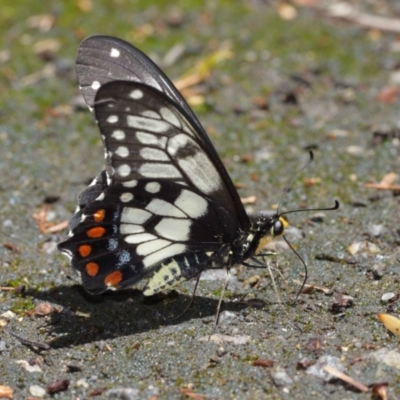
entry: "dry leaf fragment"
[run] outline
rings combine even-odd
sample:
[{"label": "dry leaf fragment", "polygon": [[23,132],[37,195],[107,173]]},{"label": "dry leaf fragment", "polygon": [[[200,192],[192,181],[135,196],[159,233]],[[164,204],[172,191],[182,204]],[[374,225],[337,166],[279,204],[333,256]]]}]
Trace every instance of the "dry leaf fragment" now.
[{"label": "dry leaf fragment", "polygon": [[28,372],[32,372],[30,373],[37,372],[41,372],[42,370],[40,366],[36,364],[32,365],[27,361],[25,360],[16,360],[15,362],[18,364]]},{"label": "dry leaf fragment", "polygon": [[379,319],[389,331],[398,336],[400,336],[400,320],[397,318],[393,316],[388,314],[381,313],[377,315]]},{"label": "dry leaf fragment", "polygon": [[44,316],[48,315],[53,312],[56,311],[56,308],[50,304],[46,302],[42,302],[36,305],[34,312],[34,315],[40,316]]},{"label": "dry leaf fragment", "polygon": [[255,204],[257,201],[257,196],[253,195],[252,196],[244,197],[241,198],[241,201],[243,205],[251,204]]},{"label": "dry leaf fragment", "polygon": [[20,253],[20,249],[19,251],[18,247],[11,243],[7,242],[3,242],[3,246],[7,249],[11,251],[13,251],[17,253]]},{"label": "dry leaf fragment", "polygon": [[50,384],[47,387],[47,392],[51,395],[59,392],[68,390],[68,388],[70,383],[71,382],[67,379],[63,380],[60,380]]},{"label": "dry leaf fragment", "polygon": [[174,80],[174,84],[179,91],[181,91],[187,88],[192,86],[197,85],[203,81],[208,78],[213,68],[218,64],[227,59],[231,58],[233,53],[230,49],[230,45],[223,44],[220,49],[210,54],[206,57],[199,61],[191,70],[187,75],[175,81]]},{"label": "dry leaf fragment", "polygon": [[383,177],[379,183],[369,183],[365,184],[365,187],[378,189],[383,190],[400,190],[400,186],[398,185],[394,185],[394,183],[397,179],[397,174],[393,172],[391,172],[387,174],[383,176]]},{"label": "dry leaf fragment", "polygon": [[288,3],[284,2],[280,2],[278,6],[278,15],[284,20],[292,20],[297,17],[297,12],[296,8],[292,5]]},{"label": "dry leaf fragment", "polygon": [[304,181],[304,185],[307,187],[311,187],[320,184],[322,180],[321,179],[320,177],[312,177],[308,178],[305,178]]},{"label": "dry leaf fragment", "polygon": [[374,243],[367,241],[363,241],[365,242],[356,242],[350,245],[347,250],[352,255],[354,255],[360,252],[372,253],[376,253],[380,252],[380,248],[376,245]]},{"label": "dry leaf fragment", "polygon": [[377,96],[377,100],[382,103],[394,103],[397,99],[400,89],[399,87],[385,87],[379,92]]},{"label": "dry leaf fragment", "polygon": [[253,362],[253,366],[270,367],[272,367],[274,365],[274,361],[273,360],[261,359],[259,358]]},{"label": "dry leaf fragment", "polygon": [[202,341],[207,341],[214,342],[220,344],[225,343],[223,342],[239,345],[247,344],[251,339],[251,337],[247,335],[237,336],[232,336],[220,334],[213,334],[213,335],[201,337],[197,340]]},{"label": "dry leaf fragment", "polygon": [[383,382],[381,383],[377,383],[372,386],[372,393],[376,395],[382,400],[387,400],[388,398],[388,384],[387,382]]},{"label": "dry leaf fragment", "polygon": [[13,397],[13,389],[9,386],[4,385],[0,385],[0,398],[12,399]]},{"label": "dry leaf fragment", "polygon": [[35,213],[32,215],[36,222],[38,226],[41,233],[54,233],[60,231],[68,227],[68,222],[66,221],[56,224],[47,221],[47,216],[49,208],[50,207],[46,204],[42,206],[42,208],[38,211],[40,212]]},{"label": "dry leaf fragment", "polygon": [[192,388],[188,387],[186,388],[180,388],[179,391],[184,395],[192,399],[197,400],[207,400],[207,398],[205,395],[196,393],[192,391]]}]

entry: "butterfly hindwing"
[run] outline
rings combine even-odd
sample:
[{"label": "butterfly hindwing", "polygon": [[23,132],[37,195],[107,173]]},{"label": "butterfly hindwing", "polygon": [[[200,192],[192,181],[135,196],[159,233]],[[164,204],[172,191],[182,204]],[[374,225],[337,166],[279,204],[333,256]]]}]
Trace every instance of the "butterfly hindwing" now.
[{"label": "butterfly hindwing", "polygon": [[[78,270],[87,289],[92,292],[101,292],[109,287],[120,288],[131,285],[152,274],[164,269],[160,276],[166,276],[166,265],[173,263],[178,264],[176,276],[177,280],[188,279],[198,274],[213,253],[219,249],[223,243],[231,241],[236,230],[235,221],[227,213],[211,200],[182,185],[167,181],[151,181],[141,180],[133,187],[127,188],[120,184],[111,185],[96,199],[81,210],[81,220],[72,231],[72,236],[62,244],[62,249],[72,256],[72,265]],[[158,191],[153,191],[157,185]]]}]

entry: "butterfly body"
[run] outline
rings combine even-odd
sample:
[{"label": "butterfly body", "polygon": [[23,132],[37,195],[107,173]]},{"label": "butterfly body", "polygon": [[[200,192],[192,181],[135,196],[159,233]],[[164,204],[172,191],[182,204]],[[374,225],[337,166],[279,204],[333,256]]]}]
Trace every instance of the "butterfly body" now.
[{"label": "butterfly body", "polygon": [[282,233],[288,222],[280,215],[248,217],[231,180],[208,137],[189,106],[170,81],[152,61],[130,44],[115,38],[97,36],[86,39],[78,51],[77,72],[82,92],[88,105],[93,108],[102,135],[105,152],[106,167],[79,196],[77,209],[70,222],[70,234],[68,239],[59,245],[59,249],[70,258],[73,268],[80,274],[85,287],[89,292],[98,293],[108,289],[122,289],[147,279],[144,295],[150,295],[171,288],[184,281],[198,276],[205,269],[231,267],[259,253],[264,245],[274,237]]}]

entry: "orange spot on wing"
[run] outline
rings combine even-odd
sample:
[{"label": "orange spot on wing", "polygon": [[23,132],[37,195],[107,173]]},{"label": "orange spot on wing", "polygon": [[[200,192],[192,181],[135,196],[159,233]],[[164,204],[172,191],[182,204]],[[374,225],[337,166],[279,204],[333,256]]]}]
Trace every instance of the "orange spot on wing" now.
[{"label": "orange spot on wing", "polygon": [[86,256],[90,255],[92,249],[91,246],[87,245],[81,245],[80,247],[79,245],[78,251],[81,257],[88,257]]},{"label": "orange spot on wing", "polygon": [[98,211],[94,213],[93,217],[95,222],[100,222],[104,219],[105,215],[105,210],[103,209],[102,209],[98,210]]},{"label": "orange spot on wing", "polygon": [[110,286],[114,286],[121,282],[122,280],[122,273],[119,271],[115,271],[105,277],[104,282],[106,285]]},{"label": "orange spot on wing", "polygon": [[93,262],[88,262],[90,263],[86,264],[86,271],[88,275],[93,277],[97,275],[99,269],[99,265],[98,264]]},{"label": "orange spot on wing", "polygon": [[86,232],[88,237],[93,238],[98,238],[104,235],[105,231],[105,228],[101,227],[95,227],[90,229]]}]

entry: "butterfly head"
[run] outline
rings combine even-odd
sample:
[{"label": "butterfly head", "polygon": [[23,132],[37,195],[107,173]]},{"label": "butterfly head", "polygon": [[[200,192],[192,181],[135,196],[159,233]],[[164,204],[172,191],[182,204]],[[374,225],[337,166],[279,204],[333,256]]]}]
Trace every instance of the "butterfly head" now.
[{"label": "butterfly head", "polygon": [[244,244],[245,252],[247,256],[257,255],[268,243],[276,237],[281,235],[285,232],[283,231],[290,225],[286,217],[275,213],[272,214],[261,213],[252,218],[252,226]]}]

